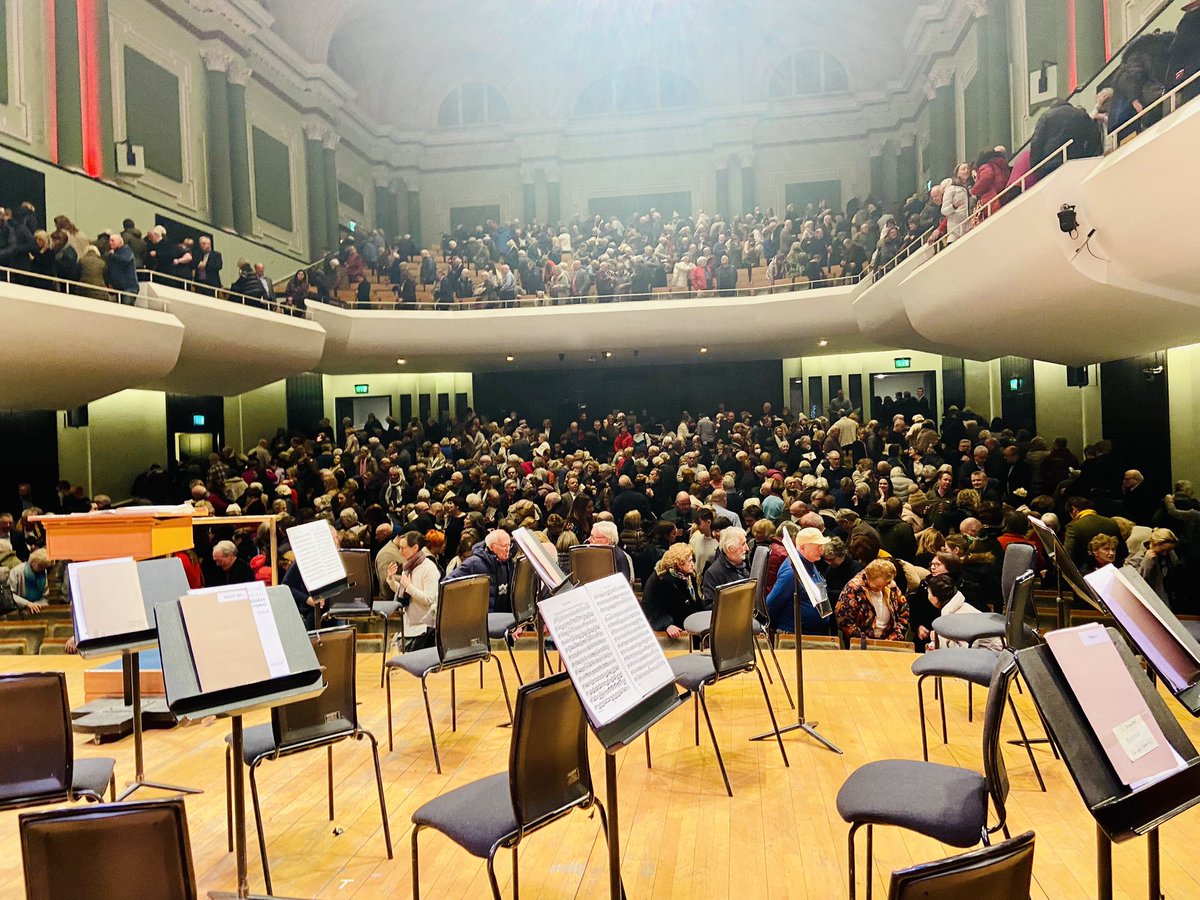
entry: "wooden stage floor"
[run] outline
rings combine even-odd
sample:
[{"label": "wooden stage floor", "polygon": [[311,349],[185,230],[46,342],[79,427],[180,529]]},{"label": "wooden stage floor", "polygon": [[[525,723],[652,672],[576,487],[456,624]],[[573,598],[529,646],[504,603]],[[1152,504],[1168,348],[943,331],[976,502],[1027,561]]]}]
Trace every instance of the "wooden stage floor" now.
[{"label": "wooden stage floor", "polygon": [[[890,652],[808,652],[808,714],[846,753],[837,756],[797,733],[785,737],[791,767],[785,770],[774,742],[748,743],[747,737],[770,727],[755,677],[736,677],[710,690],[710,706],[736,797],[727,799],[706,733],[694,747],[692,711],[682,708],[653,730],[654,769],[647,771],[641,745],[619,756],[623,874],[630,898],[833,898],[846,896],[846,827],[835,811],[835,796],[846,776],[862,763],[888,757],[921,758],[912,656]],[[337,816],[327,821],[325,752],[314,752],[262,764],[259,775],[275,891],[288,897],[410,897],[410,815],[420,804],[446,790],[506,768],[510,730],[500,728],[505,709],[493,665],[481,692],[474,670],[459,671],[459,730],[450,733],[448,676],[431,676],[431,695],[445,775],[434,770],[418,679],[399,673],[394,680],[395,752],[387,752],[385,700],[378,683],[378,655],[359,656],[359,693],[362,722],[378,737],[396,855],[390,862],[385,853],[368,743],[342,743],[334,750]],[[1050,792],[1040,793],[1023,749],[1005,746],[1012,783],[1008,820],[1013,833],[1037,831],[1034,897],[1061,900],[1095,896],[1094,829],[1065,768],[1040,744],[1036,752]],[[147,777],[205,789],[186,801],[197,877],[203,891],[235,887],[234,856],[226,852],[223,762],[227,720],[146,733]],[[577,813],[528,839],[520,854],[523,898],[607,897],[607,866],[598,817]],[[484,864],[433,832],[424,832],[421,843],[422,891],[431,898],[479,898],[489,895]],[[931,760],[979,769],[982,692],[976,689],[976,722],[967,723],[965,686],[953,683],[948,690],[949,746],[935,732],[936,703],[930,705]],[[1200,897],[1194,849],[1200,842],[1200,819],[1194,810],[1163,827],[1162,883],[1168,898]],[[884,828],[875,830],[876,896],[884,896],[890,870],[957,852],[907,832]],[[0,898],[23,896],[16,811],[0,813]],[[1114,847],[1115,888],[1119,897],[1145,898],[1145,841],[1137,840]],[[74,657],[2,657],[0,668],[9,671],[67,670],[72,702],[81,703],[84,662]],[[76,754],[115,756],[119,786],[133,776],[131,737],[101,748],[79,739]],[[248,810],[251,888],[263,890],[251,816]],[[781,723],[795,718],[777,684],[769,689]],[[1028,694],[1016,697],[1027,727],[1040,734]],[[497,866],[505,896],[510,896],[510,862],[502,857]],[[603,797],[603,758],[597,749],[592,760],[593,776]],[[536,670],[533,652],[517,654],[526,674]],[[1200,727],[1189,717],[1184,727],[1200,743]],[[792,672],[792,653],[779,652],[785,671]],[[1017,736],[1011,721],[1005,719],[1006,738]]]}]

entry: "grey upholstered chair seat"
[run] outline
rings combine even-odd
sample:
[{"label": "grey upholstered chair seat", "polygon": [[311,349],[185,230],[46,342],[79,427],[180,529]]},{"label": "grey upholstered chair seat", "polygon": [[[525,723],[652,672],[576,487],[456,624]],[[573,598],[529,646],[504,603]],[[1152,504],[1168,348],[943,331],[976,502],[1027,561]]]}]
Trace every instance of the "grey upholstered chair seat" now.
[{"label": "grey upholstered chair seat", "polygon": [[[248,727],[243,729],[243,755],[245,764],[250,765],[263,756],[269,755],[275,751],[276,747],[273,730],[271,723],[265,723]],[[228,734],[225,738],[226,743],[231,745],[232,737]]]},{"label": "grey upholstered chair seat", "polygon": [[387,661],[386,666],[390,668],[397,668],[410,674],[419,677],[426,671],[438,665],[440,658],[437,647],[431,647],[398,655]]},{"label": "grey upholstered chair seat", "polygon": [[1200,621],[1194,620],[1181,620],[1181,623],[1189,634],[1195,639],[1200,640]]},{"label": "grey upholstered chair seat", "polygon": [[[684,630],[689,634],[695,636],[702,636],[710,632],[712,615],[711,611],[702,611],[687,616],[684,621]],[[766,627],[757,619],[753,619],[754,634],[766,634]]]},{"label": "grey upholstered chair seat", "polygon": [[912,673],[917,676],[940,676],[958,678],[985,687],[989,685],[999,655],[999,651],[992,651],[981,648],[945,648],[925,653],[912,664]]},{"label": "grey upholstered chair seat", "polygon": [[72,793],[76,795],[87,794],[102,798],[112,779],[116,760],[109,758],[77,758],[73,760],[72,777]]},{"label": "grey upholstered chair seat", "polygon": [[714,677],[716,673],[712,657],[709,653],[692,653],[681,656],[673,657],[668,660],[675,677],[676,683],[691,691],[696,691],[703,682]]},{"label": "grey upholstered chair seat", "polygon": [[932,624],[932,628],[940,638],[969,643],[981,639],[1003,637],[1006,632],[1006,617],[999,613],[965,613],[938,617]]},{"label": "grey upholstered chair seat", "polygon": [[843,785],[836,799],[837,811],[849,823],[890,825],[909,829],[955,847],[971,847],[980,842],[982,824],[986,822],[988,797],[985,778],[977,772],[956,767],[908,760],[883,760],[867,764],[852,773]]},{"label": "grey upholstered chair seat", "polygon": [[517,620],[512,613],[503,613],[489,613],[487,619],[487,623],[489,638],[494,639],[499,639],[504,637],[507,630],[515,625]]},{"label": "grey upholstered chair seat", "polygon": [[373,611],[378,614],[386,617],[390,617],[400,610],[401,605],[398,601],[392,600],[377,600],[373,605]]},{"label": "grey upholstered chair seat", "polygon": [[417,825],[434,828],[479,858],[487,858],[495,844],[517,832],[517,822],[512,802],[509,772],[503,772],[479,780],[450,791],[426,803],[413,813],[412,820]]}]

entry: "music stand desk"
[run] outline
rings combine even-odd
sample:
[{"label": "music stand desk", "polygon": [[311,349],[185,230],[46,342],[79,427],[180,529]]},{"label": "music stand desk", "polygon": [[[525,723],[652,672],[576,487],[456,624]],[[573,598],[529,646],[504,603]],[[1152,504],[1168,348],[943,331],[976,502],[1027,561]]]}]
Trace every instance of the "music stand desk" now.
[{"label": "music stand desk", "polygon": [[263,896],[250,894],[248,881],[245,808],[245,767],[242,717],[246,714],[316,697],[325,690],[326,685],[304,624],[297,611],[290,590],[285,587],[270,587],[267,592],[291,674],[258,683],[206,694],[202,692],[193,662],[179,601],[156,606],[160,650],[168,705],[181,722],[198,722],[210,717],[227,716],[231,719],[232,795],[238,885],[235,892],[210,892],[210,898],[247,898]]},{"label": "music stand desk", "polygon": [[1097,858],[1098,898],[1105,900],[1112,898],[1111,842],[1122,842],[1141,835],[1148,836],[1149,896],[1154,900],[1160,897],[1158,826],[1200,803],[1200,756],[1117,630],[1109,627],[1109,633],[1121,657],[1168,742],[1185,762],[1187,766],[1135,791],[1119,780],[1049,647],[1044,644],[1017,652],[1016,663],[1066,764],[1079,793],[1097,825]]}]

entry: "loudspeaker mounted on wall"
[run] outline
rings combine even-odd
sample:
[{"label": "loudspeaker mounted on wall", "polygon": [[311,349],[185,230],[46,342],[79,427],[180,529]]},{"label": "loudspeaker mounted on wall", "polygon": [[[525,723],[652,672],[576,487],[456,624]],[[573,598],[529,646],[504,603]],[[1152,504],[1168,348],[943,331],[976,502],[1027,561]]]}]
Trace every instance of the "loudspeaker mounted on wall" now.
[{"label": "loudspeaker mounted on wall", "polygon": [[1070,387],[1083,387],[1089,385],[1090,381],[1088,367],[1066,367],[1067,379],[1067,385]]},{"label": "loudspeaker mounted on wall", "polygon": [[118,174],[128,177],[142,177],[146,172],[144,158],[144,149],[142,145],[133,145],[127,142],[117,142],[115,146],[116,166]]}]

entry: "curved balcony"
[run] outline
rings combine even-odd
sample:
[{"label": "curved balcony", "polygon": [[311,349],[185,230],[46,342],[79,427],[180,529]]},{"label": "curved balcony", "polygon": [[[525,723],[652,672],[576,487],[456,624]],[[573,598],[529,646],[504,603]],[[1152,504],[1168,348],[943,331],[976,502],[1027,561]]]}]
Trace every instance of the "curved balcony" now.
[{"label": "curved balcony", "polygon": [[859,286],[850,284],[746,296],[597,302],[562,305],[523,305],[494,309],[467,308],[400,310],[343,307],[309,301],[313,318],[328,334],[319,370],[330,373],[393,371],[402,357],[406,371],[457,369],[483,371],[517,365],[524,368],[576,367],[608,350],[614,354],[611,364],[634,361],[633,350],[657,362],[695,361],[702,346],[708,359],[754,359],[788,357],[820,352],[818,342],[827,341],[828,352],[854,352],[878,347],[861,336],[851,303]]},{"label": "curved balcony", "polygon": [[[166,375],[176,364],[184,336],[184,325],[152,299],[140,298],[141,307],[92,297],[80,292],[95,292],[95,287],[20,273],[17,277],[31,284],[45,282],[45,288],[6,282],[0,284],[5,316],[5,353],[0,354],[0,407],[6,410],[69,409]],[[59,286],[72,292],[58,292]]]},{"label": "curved balcony", "polygon": [[302,316],[285,315],[252,298],[224,291],[217,298],[185,289],[186,282],[155,274],[143,287],[144,292],[186,326],[177,363],[169,373],[141,384],[145,388],[197,395],[236,395],[314,368],[321,359],[325,344],[325,329]]}]

